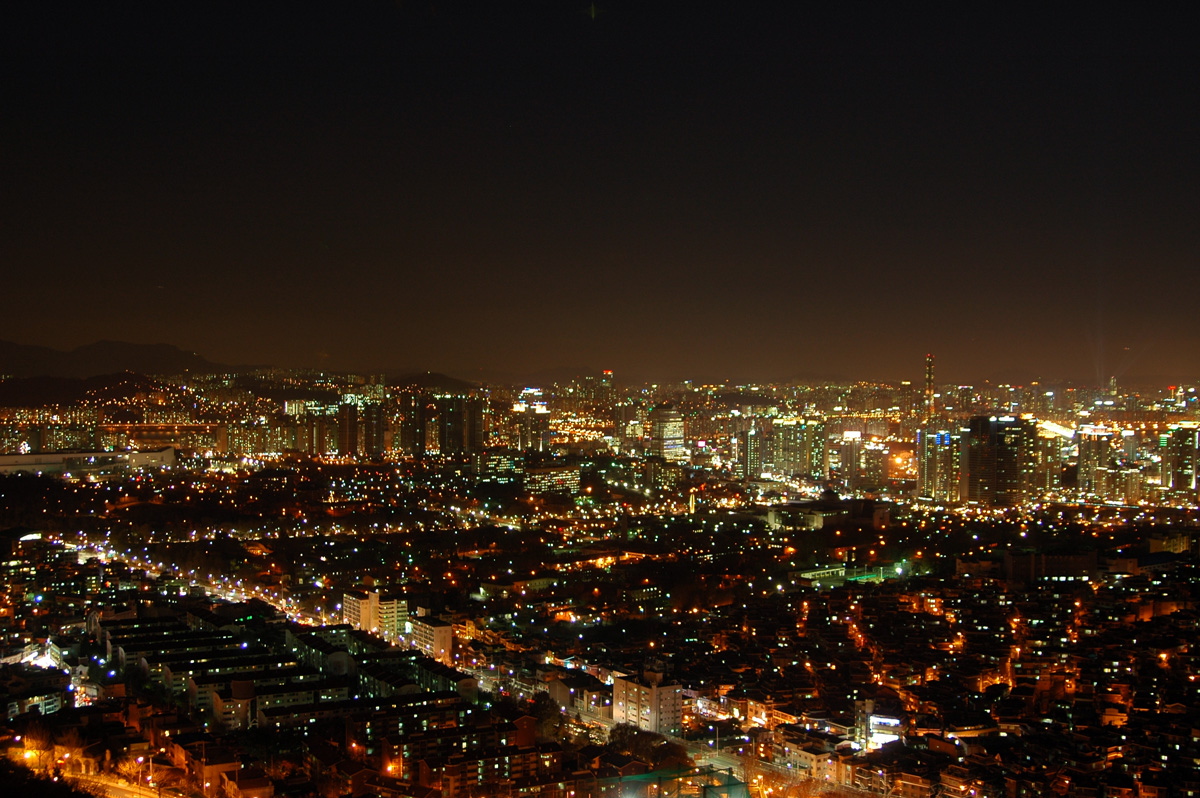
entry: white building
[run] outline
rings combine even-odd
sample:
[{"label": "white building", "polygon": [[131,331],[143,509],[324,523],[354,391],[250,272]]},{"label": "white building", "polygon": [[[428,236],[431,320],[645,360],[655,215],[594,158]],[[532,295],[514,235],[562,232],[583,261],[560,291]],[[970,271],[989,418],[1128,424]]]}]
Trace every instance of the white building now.
[{"label": "white building", "polygon": [[427,656],[448,666],[452,664],[453,626],[450,622],[429,616],[410,617],[407,623],[410,646],[417,649]]},{"label": "white building", "polygon": [[380,635],[387,640],[393,640],[405,634],[407,629],[408,617],[408,600],[402,593],[380,595],[378,599],[378,614],[376,626]]},{"label": "white building", "polygon": [[646,679],[640,679],[635,676],[613,677],[612,717],[615,723],[627,723],[655,733],[678,736],[682,731],[683,697],[682,687],[677,684],[661,684],[661,675],[649,672]]},{"label": "white building", "polygon": [[351,590],[344,593],[342,603],[342,621],[354,628],[370,632],[375,632],[378,626],[379,614],[379,592]]}]

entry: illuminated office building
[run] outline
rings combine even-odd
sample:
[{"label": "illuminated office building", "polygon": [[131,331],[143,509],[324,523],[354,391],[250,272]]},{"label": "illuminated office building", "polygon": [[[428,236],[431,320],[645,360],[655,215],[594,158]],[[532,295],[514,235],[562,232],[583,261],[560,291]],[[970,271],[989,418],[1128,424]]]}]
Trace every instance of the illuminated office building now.
[{"label": "illuminated office building", "polygon": [[550,450],[550,412],[544,403],[526,403],[522,402],[514,405],[513,412],[516,422],[520,449],[527,451],[542,452]]},{"label": "illuminated office building", "polygon": [[684,462],[689,458],[685,444],[683,419],[676,410],[665,407],[657,407],[650,413],[651,432],[650,453],[654,456],[658,456],[669,462]]}]

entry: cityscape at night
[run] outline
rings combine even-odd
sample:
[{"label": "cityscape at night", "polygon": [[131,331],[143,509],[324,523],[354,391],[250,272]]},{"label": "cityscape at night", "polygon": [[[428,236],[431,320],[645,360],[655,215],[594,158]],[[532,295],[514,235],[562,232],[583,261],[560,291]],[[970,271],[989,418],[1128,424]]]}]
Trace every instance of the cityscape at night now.
[{"label": "cityscape at night", "polygon": [[[431,372],[404,379],[283,369],[145,376],[132,373],[76,381],[77,397],[1,411],[0,524],[4,529],[3,666],[10,757],[93,789],[197,795],[890,795],[1185,794],[1195,782],[1196,574],[1200,414],[1196,386],[955,385],[941,382],[933,353],[913,360],[915,380],[888,383],[626,384],[612,370],[536,386],[478,385]],[[46,387],[33,377],[0,382],[9,395]]]},{"label": "cityscape at night", "polygon": [[1200,55],[1193,25],[1164,8],[1074,14],[1067,8],[842,6],[364,0],[356,3],[44,4],[0,10],[4,92],[0,347],[0,794],[94,798],[1200,798],[1200,415],[1200,339],[1190,301],[1200,293]]}]

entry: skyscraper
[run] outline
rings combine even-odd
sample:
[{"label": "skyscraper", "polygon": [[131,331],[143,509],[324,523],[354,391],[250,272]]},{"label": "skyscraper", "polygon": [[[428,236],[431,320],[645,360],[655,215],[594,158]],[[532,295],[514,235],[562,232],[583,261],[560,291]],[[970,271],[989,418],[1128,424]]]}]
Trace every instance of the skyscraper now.
[{"label": "skyscraper", "polygon": [[387,431],[387,423],[383,405],[371,402],[363,405],[361,410],[360,447],[362,452],[365,456],[372,457],[382,455],[387,449],[386,435]]},{"label": "skyscraper", "polygon": [[860,459],[860,466],[859,483],[861,487],[878,489],[886,487],[890,476],[889,463],[890,449],[886,444],[875,442],[869,442],[864,445]]},{"label": "skyscraper", "polygon": [[858,485],[860,473],[860,461],[862,449],[862,433],[856,430],[843,432],[839,453],[839,477],[846,488],[853,489]]},{"label": "skyscraper", "polygon": [[426,423],[429,413],[426,396],[419,391],[409,390],[400,393],[398,398],[400,439],[395,447],[405,454],[419,456],[426,451]]},{"label": "skyscraper", "polygon": [[828,475],[825,440],[825,428],[822,422],[811,419],[790,418],[775,420],[772,425],[772,463],[774,471],[785,476],[798,475],[815,479],[826,479]]},{"label": "skyscraper", "polygon": [[1078,448],[1077,465],[1077,488],[1082,496],[1093,496],[1102,494],[1102,470],[1107,470],[1113,460],[1113,430],[1089,425],[1079,429],[1075,436]]},{"label": "skyscraper", "polygon": [[685,462],[688,458],[688,453],[685,447],[683,419],[677,411],[669,407],[661,406],[656,408],[650,413],[651,431],[651,455],[662,457],[669,462]]},{"label": "skyscraper", "polygon": [[961,483],[962,435],[960,430],[939,429],[929,427],[917,431],[918,496],[936,501],[955,502],[961,500]]},{"label": "skyscraper", "polygon": [[482,397],[472,394],[445,394],[436,396],[434,401],[437,411],[437,424],[440,453],[444,455],[471,454],[483,450],[485,441],[484,401]]},{"label": "skyscraper", "polygon": [[517,403],[513,409],[517,424],[520,450],[540,452],[549,450],[550,442],[550,411],[543,403]]},{"label": "skyscraper", "polygon": [[1033,481],[1037,428],[1033,419],[1020,419],[1010,416],[976,416],[970,420],[963,464],[967,489],[965,500],[988,506],[1009,506],[1021,503],[1029,493]]},{"label": "skyscraper", "polygon": [[1200,447],[1200,426],[1193,422],[1185,422],[1171,425],[1166,436],[1162,454],[1162,485],[1173,496],[1179,498],[1195,497],[1198,485],[1197,472],[1198,451]]},{"label": "skyscraper", "polygon": [[615,404],[616,395],[613,372],[610,370],[604,370],[601,375],[597,401],[600,410],[606,413],[610,413]]},{"label": "skyscraper", "polygon": [[764,436],[762,430],[752,423],[750,427],[741,433],[741,447],[739,469],[741,478],[749,480],[760,478],[763,471]]},{"label": "skyscraper", "polygon": [[614,414],[615,436],[619,441],[621,453],[640,452],[643,447],[643,440],[647,419],[647,413],[645,408],[641,403],[634,401],[626,401],[614,407]]},{"label": "skyscraper", "polygon": [[1069,448],[1066,442],[1070,440],[1055,430],[1039,428],[1037,434],[1035,443],[1033,479],[1031,485],[1031,495],[1041,495],[1059,490],[1062,486],[1062,474],[1064,463],[1064,452]]},{"label": "skyscraper", "polygon": [[338,455],[342,457],[352,457],[358,455],[358,415],[359,409],[357,404],[350,402],[345,402],[338,407],[337,418],[337,443]]},{"label": "skyscraper", "polygon": [[486,395],[474,394],[467,397],[464,410],[465,416],[465,426],[464,445],[467,452],[472,454],[483,450],[487,446],[488,426],[488,404]]}]

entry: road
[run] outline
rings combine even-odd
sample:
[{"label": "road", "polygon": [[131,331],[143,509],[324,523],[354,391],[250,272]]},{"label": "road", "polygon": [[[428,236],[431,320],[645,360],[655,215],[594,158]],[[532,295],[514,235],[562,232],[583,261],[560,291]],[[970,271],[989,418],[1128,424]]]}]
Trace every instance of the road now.
[{"label": "road", "polygon": [[156,789],[147,788],[126,782],[114,776],[99,774],[97,775],[86,775],[68,776],[66,780],[70,783],[76,784],[90,792],[102,794],[111,798],[176,798],[180,793],[166,788],[160,792]]}]

